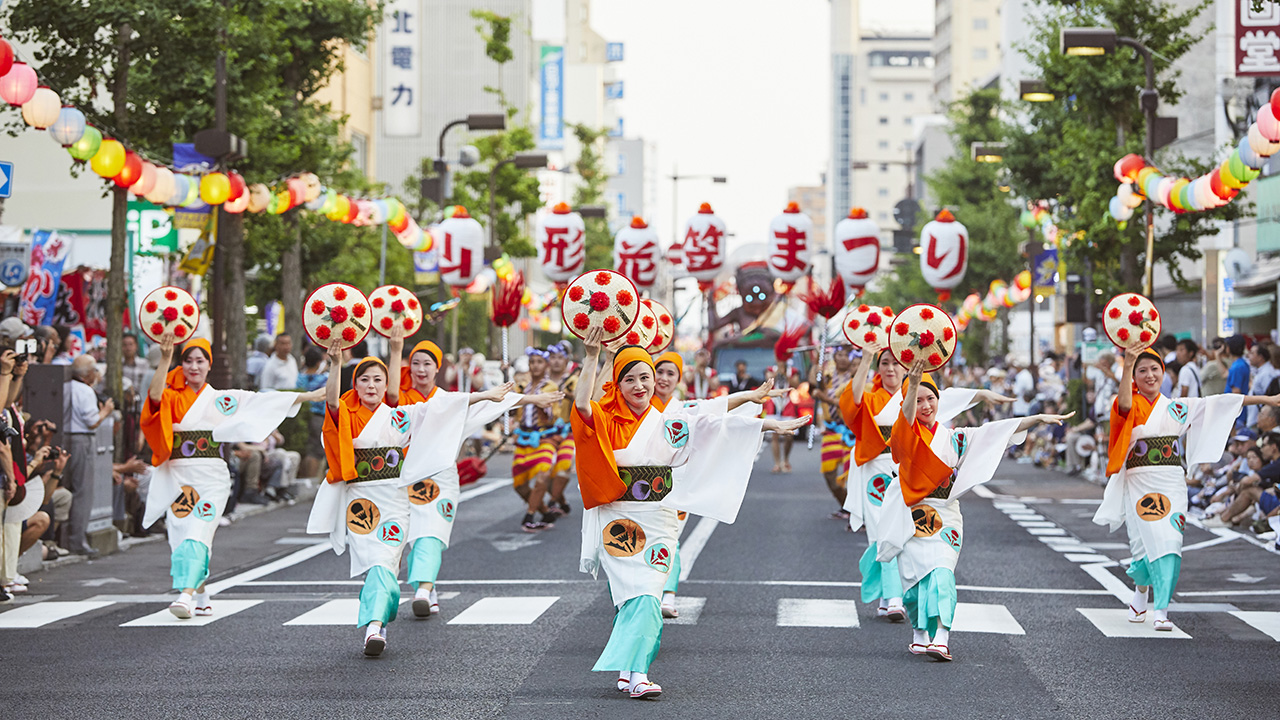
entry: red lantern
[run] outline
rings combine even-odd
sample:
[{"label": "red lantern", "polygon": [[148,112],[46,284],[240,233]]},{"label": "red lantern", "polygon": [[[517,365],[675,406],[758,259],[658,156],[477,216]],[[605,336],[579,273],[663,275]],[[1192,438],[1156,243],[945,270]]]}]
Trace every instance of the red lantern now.
[{"label": "red lantern", "polygon": [[228,176],[230,184],[230,194],[228,198],[228,202],[233,202],[239,199],[247,190],[247,184],[241,175],[232,171]]},{"label": "red lantern", "polygon": [[139,181],[142,175],[142,160],[131,150],[125,153],[124,165],[120,171],[113,179],[116,185],[125,188],[129,188]]},{"label": "red lantern", "polygon": [[938,293],[939,303],[949,299],[951,290],[962,282],[967,269],[968,249],[968,230],[958,222],[949,210],[943,209],[934,220],[928,223],[922,228],[920,239],[920,253],[921,271],[924,278]]},{"label": "red lantern", "polygon": [[0,78],[8,73],[14,62],[14,54],[12,46],[7,40],[0,38]]},{"label": "red lantern", "polygon": [[641,217],[633,217],[629,226],[621,229],[615,236],[614,253],[615,271],[629,278],[641,289],[651,288],[657,280],[658,263],[662,255],[656,231],[649,227]]},{"label": "red lantern", "polygon": [[811,254],[810,235],[813,225],[812,220],[805,214],[801,212],[797,203],[791,202],[786,207],[782,214],[775,217],[770,224],[768,241],[769,245],[767,264],[772,275],[786,283],[793,283],[808,273],[811,267]]}]

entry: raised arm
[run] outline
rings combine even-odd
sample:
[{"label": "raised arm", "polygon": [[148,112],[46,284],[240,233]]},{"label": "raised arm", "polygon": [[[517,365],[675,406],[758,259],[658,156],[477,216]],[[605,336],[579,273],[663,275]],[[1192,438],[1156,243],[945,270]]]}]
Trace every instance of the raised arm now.
[{"label": "raised arm", "polygon": [[150,401],[158,405],[162,399],[167,374],[171,365],[174,351],[175,339],[172,332],[166,332],[160,340],[161,359],[157,370],[153,373],[148,391],[148,397]]},{"label": "raised arm", "polygon": [[789,391],[784,389],[774,390],[774,380],[771,378],[753,390],[734,393],[727,396],[729,410],[731,411],[746,403],[753,403],[762,404],[767,398],[784,396]]},{"label": "raised arm", "polygon": [[574,403],[577,410],[584,418],[590,419],[592,415],[591,403],[597,380],[597,369],[603,332],[602,328],[596,328],[590,329],[583,341],[586,349],[582,367],[576,387]]},{"label": "raised arm", "polygon": [[[608,373],[598,373],[592,395],[592,400],[596,402],[603,398],[604,391],[603,387],[610,377]],[[615,352],[604,347],[597,361],[597,367],[602,367],[607,368],[612,367],[612,362]]]},{"label": "raised arm", "polygon": [[386,401],[389,406],[394,407],[398,406],[400,387],[402,356],[404,341],[404,328],[400,323],[396,323],[392,328],[388,344],[389,359],[388,366],[388,375],[386,395]]},{"label": "raised arm", "polygon": [[1268,405],[1274,407],[1280,407],[1280,394],[1271,396],[1259,395],[1251,395],[1243,397],[1242,404],[1246,406],[1253,405]]},{"label": "raised arm", "polygon": [[15,352],[10,349],[6,349],[0,355],[0,398],[8,398],[12,384],[14,371],[16,365]]},{"label": "raised arm", "polygon": [[871,369],[872,365],[875,361],[875,353],[864,351],[862,356],[853,374],[850,384],[850,391],[856,404],[861,405],[863,401],[863,396],[865,391],[866,381]]},{"label": "raised arm", "polygon": [[1041,424],[1050,425],[1060,425],[1076,413],[1072,412],[1065,415],[1042,414],[1024,417],[1019,424],[1017,428],[1017,432],[1029,430]]},{"label": "raised arm", "polygon": [[335,414],[339,409],[341,390],[341,372],[343,356],[343,351],[340,346],[341,340],[335,339],[329,349],[329,373],[325,391],[325,397],[328,411]]},{"label": "raised arm", "polygon": [[1123,415],[1127,415],[1132,408],[1133,398],[1133,375],[1136,362],[1142,350],[1131,348],[1125,351],[1122,374],[1120,379],[1117,398],[1119,411]]},{"label": "raised arm", "polygon": [[909,370],[907,378],[907,388],[905,393],[901,411],[904,418],[908,425],[913,425],[915,421],[917,396],[924,370],[924,360],[917,360]]}]

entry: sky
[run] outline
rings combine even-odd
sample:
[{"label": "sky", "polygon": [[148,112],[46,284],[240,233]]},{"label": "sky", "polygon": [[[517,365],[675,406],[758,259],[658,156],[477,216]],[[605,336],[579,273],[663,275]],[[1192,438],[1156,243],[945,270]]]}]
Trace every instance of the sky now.
[{"label": "sky", "polygon": [[[681,174],[726,176],[726,185],[693,178],[679,182],[677,220],[679,225],[707,201],[735,236],[730,248],[749,242],[762,242],[771,219],[785,208],[789,186],[819,184],[827,163],[830,121],[829,0],[592,0],[591,24],[606,40],[624,43],[626,56],[617,71],[627,90],[620,108],[628,137],[640,137],[650,144],[648,174],[659,178],[646,186],[646,212],[666,243],[670,242],[673,165]],[[932,34],[934,0],[862,0],[862,26],[866,28],[907,29]]]}]

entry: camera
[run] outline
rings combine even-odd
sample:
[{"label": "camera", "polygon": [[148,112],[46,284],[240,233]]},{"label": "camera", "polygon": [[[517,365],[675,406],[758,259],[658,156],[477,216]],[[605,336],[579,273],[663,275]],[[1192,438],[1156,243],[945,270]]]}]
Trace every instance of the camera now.
[{"label": "camera", "polygon": [[38,341],[33,338],[19,339],[14,342],[14,352],[21,359],[25,359],[25,356],[39,354]]}]

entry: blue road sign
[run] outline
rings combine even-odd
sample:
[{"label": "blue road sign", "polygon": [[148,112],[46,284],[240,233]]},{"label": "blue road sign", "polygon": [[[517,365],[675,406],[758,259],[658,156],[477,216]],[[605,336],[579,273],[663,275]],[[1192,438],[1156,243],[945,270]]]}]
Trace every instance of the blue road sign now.
[{"label": "blue road sign", "polygon": [[12,192],[13,163],[0,161],[0,198],[7,198],[11,196]]}]

